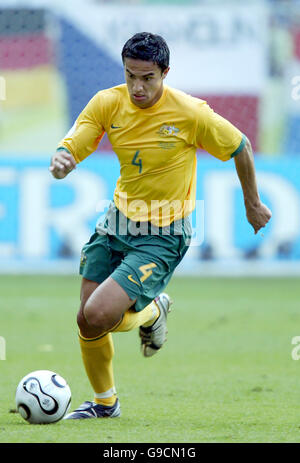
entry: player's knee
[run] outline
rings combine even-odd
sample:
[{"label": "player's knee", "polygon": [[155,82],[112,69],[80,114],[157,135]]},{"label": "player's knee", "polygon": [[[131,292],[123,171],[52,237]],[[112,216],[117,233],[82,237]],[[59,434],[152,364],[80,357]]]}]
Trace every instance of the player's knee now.
[{"label": "player's knee", "polygon": [[100,304],[96,306],[91,302],[87,301],[83,309],[83,317],[87,324],[91,327],[99,330],[99,332],[104,332],[110,330],[114,326],[114,322],[111,318],[109,311],[105,307]]},{"label": "player's knee", "polygon": [[87,322],[83,314],[83,307],[80,307],[80,308],[77,315],[77,324],[79,329],[81,333],[86,330],[87,326]]}]

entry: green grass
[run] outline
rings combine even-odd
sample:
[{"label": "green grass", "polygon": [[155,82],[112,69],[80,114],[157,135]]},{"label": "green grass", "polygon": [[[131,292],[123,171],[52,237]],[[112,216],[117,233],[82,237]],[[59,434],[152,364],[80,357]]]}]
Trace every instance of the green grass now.
[{"label": "green grass", "polygon": [[137,331],[115,334],[115,378],[122,409],[121,419],[87,420],[82,422],[62,421],[52,425],[30,425],[17,414],[9,411],[14,408],[14,392],[19,381],[25,374],[37,369],[49,369],[57,372],[67,379],[72,391],[72,409],[84,401],[92,399],[92,392],[82,366],[77,338],[76,315],[80,282],[79,277],[25,276],[0,276],[0,335],[6,339],[6,360],[0,361],[0,442],[71,443],[86,442],[105,443],[248,442],[300,442],[300,363],[291,358],[292,338],[300,333],[300,288],[298,279],[230,279],[174,278],[167,289],[174,300],[173,311],[170,315],[168,342],[154,358],[145,359],[140,355]]}]

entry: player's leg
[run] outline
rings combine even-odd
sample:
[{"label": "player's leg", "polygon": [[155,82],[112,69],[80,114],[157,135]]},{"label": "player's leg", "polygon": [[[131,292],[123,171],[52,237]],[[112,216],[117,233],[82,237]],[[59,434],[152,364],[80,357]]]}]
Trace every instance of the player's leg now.
[{"label": "player's leg", "polygon": [[81,300],[80,307],[77,317],[77,322],[79,329],[79,340],[83,363],[88,377],[94,392],[93,402],[86,402],[75,411],[66,416],[67,419],[74,419],[89,418],[97,416],[120,416],[120,407],[116,395],[112,363],[114,352],[113,340],[111,334],[100,332],[99,328],[88,324],[84,316],[84,309],[89,299],[111,272],[111,254],[107,244],[107,237],[94,234],[89,241],[83,248],[81,259],[80,272],[83,277],[81,286],[80,297]]},{"label": "player's leg", "polygon": [[109,276],[101,285],[94,282],[83,279],[82,286],[82,300],[80,310],[78,314],[77,321],[82,338],[100,338],[109,332],[122,332],[129,331],[142,325],[146,326],[153,324],[159,315],[159,306],[156,301],[153,301],[142,310],[138,312],[130,308],[136,303],[136,298],[130,299],[126,291],[121,287],[119,283]]},{"label": "player's leg", "polygon": [[[130,299],[127,294],[117,282],[109,277],[100,285],[83,277],[81,291],[81,304],[77,319],[80,332],[79,338],[83,362],[90,382],[94,391],[94,401],[85,403],[75,411],[67,415],[66,419],[77,419],[108,416],[120,416],[120,408],[116,393],[112,364],[114,352],[112,334],[107,331],[111,328],[115,328],[122,324],[127,310],[135,301]],[[128,317],[125,317],[127,326],[126,331],[148,321],[147,310],[129,315],[131,328],[128,324]]]},{"label": "player's leg", "polygon": [[[114,351],[113,346],[112,335],[107,331],[128,331],[155,321],[162,312],[165,318],[164,307],[161,313],[159,310],[161,302],[158,297],[155,301],[151,301],[142,311],[127,310],[136,303],[135,292],[129,291],[127,287],[123,288],[115,279],[109,277],[102,283],[98,284],[84,278],[82,282],[81,297],[81,305],[78,317],[78,324],[80,331],[80,344],[84,366],[88,377],[95,393],[94,399],[95,403],[111,407],[115,405],[117,399],[116,394],[112,364]],[[164,339],[152,349],[159,349],[165,340],[165,331],[159,336]],[[121,263],[117,270],[121,274],[125,264]]]},{"label": "player's leg", "polygon": [[79,340],[83,362],[88,377],[94,391],[94,402],[104,405],[113,405],[116,400],[116,393],[115,389],[112,362],[114,353],[113,339],[109,336],[103,336],[99,338],[96,333],[91,332],[86,326],[87,325],[83,315],[83,309],[86,303],[89,298],[99,285],[99,283],[83,278],[82,280],[80,297],[81,303],[77,318],[77,323],[80,331],[79,336]]},{"label": "player's leg", "polygon": [[80,272],[83,276],[81,288],[81,303],[77,318],[79,330],[79,340],[83,362],[87,375],[94,391],[94,397],[93,402],[86,402],[78,409],[68,415],[66,419],[73,419],[88,418],[96,416],[119,416],[120,409],[116,394],[113,371],[113,364],[114,349],[112,335],[106,331],[112,327],[116,327],[121,323],[125,326],[125,331],[148,321],[153,318],[153,311],[145,310],[141,313],[136,313],[124,316],[127,308],[134,304],[134,300],[130,299],[125,291],[111,278],[106,278],[114,267],[120,263],[122,256],[108,250],[106,237],[94,235],[88,244],[84,246],[82,255]]},{"label": "player's leg", "polygon": [[[106,304],[109,311],[112,307],[112,313],[115,313],[116,307],[132,303],[125,293],[125,299],[124,297],[123,290],[119,291],[113,281],[113,288],[108,284],[93,282],[83,277],[81,289],[81,303],[79,312],[77,317],[77,321],[80,331],[79,340],[83,362],[86,372],[94,392],[94,403],[88,402],[67,417],[70,419],[79,418],[98,416],[119,416],[120,412],[120,408],[117,398],[113,370],[113,365],[114,347],[111,333],[104,332],[103,326],[99,325],[100,318],[93,313],[93,308],[97,311],[97,307],[102,314],[106,311],[102,309],[102,305],[107,299],[110,299],[111,305]],[[119,319],[121,315],[115,315],[111,318],[105,315],[105,323],[107,324],[110,318],[111,324],[115,324],[115,320]],[[89,319],[90,323],[88,323],[84,313],[85,307],[89,312]],[[98,324],[93,323],[97,320]]]}]

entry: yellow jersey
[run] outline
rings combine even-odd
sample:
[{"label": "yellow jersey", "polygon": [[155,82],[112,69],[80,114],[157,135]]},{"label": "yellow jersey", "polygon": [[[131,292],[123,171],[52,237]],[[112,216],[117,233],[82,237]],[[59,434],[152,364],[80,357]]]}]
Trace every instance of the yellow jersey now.
[{"label": "yellow jersey", "polygon": [[118,157],[120,165],[120,175],[114,193],[114,201],[117,207],[125,216],[134,221],[149,221],[157,226],[167,226],[175,220],[188,216],[195,207],[196,189],[196,149],[200,148],[223,161],[228,160],[242,149],[246,140],[242,133],[228,121],[213,111],[205,101],[194,97],[165,85],[160,99],[152,107],[141,109],[132,103],[126,85],[125,84],[99,91],[82,111],[73,127],[59,144],[58,148],[66,148],[79,163],[96,150],[99,143],[106,132],[114,151]]}]

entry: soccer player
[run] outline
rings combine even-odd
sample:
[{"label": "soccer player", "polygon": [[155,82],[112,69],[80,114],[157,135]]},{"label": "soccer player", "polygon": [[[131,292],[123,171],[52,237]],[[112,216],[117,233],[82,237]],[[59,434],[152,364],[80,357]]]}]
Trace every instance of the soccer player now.
[{"label": "soccer player", "polygon": [[249,139],[234,126],[211,109],[206,102],[163,84],[169,70],[169,50],[164,38],[147,32],[136,34],[125,43],[122,53],[126,84],[99,91],[89,102],[77,119],[73,127],[59,145],[51,160],[50,171],[55,178],[62,179],[95,150],[106,132],[120,163],[120,174],[111,204],[104,220],[96,225],[96,230],[82,250],[80,272],[82,276],[81,303],[78,315],[79,339],[84,366],[94,392],[93,401],[84,402],[78,409],[67,415],[66,419],[79,419],[120,416],[120,406],[115,387],[112,363],[114,352],[112,333],[127,331],[139,327],[142,355],[149,357],[157,353],[166,340],[167,318],[171,303],[169,296],[163,292],[176,268],[188,249],[191,235],[189,216],[195,206],[196,174],[196,149],[201,148],[224,162],[233,158],[243,193],[247,218],[256,233],[269,222],[272,212],[261,202],[258,191],[252,151]]}]

